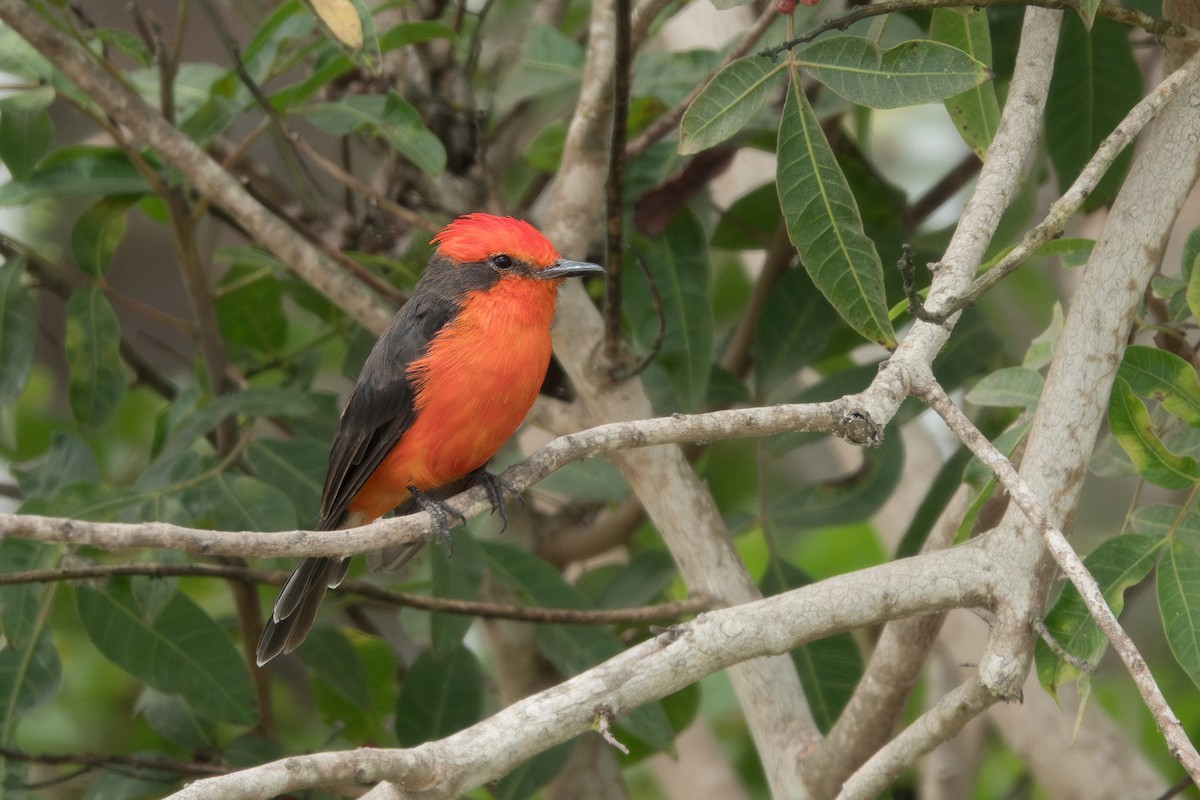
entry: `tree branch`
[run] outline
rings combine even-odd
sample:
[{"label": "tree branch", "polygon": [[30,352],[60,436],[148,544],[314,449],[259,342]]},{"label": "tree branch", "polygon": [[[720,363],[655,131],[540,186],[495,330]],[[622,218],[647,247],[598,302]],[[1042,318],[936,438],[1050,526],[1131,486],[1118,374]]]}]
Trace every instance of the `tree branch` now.
[{"label": "tree branch", "polygon": [[175,800],[266,798],[311,787],[395,781],[402,798],[452,798],[507,773],[533,755],[592,728],[596,707],[607,706],[617,717],[735,663],[785,652],[807,641],[876,622],[967,605],[990,605],[989,581],[995,576],[995,566],[980,559],[984,549],[969,545],[892,562],[743,605],[705,613],[692,622],[674,628],[556,686],[512,704],[491,717],[450,737],[406,750],[366,748],[352,751],[291,757],[221,777],[199,781],[171,796]]},{"label": "tree branch", "polygon": [[941,743],[953,737],[970,721],[999,699],[990,693],[978,678],[972,678],[941,698],[936,705],[870,758],[843,786],[836,800],[870,800],[877,797],[920,757]]},{"label": "tree branch", "polygon": [[1165,699],[1136,646],[1121,626],[1105,600],[1102,591],[1062,532],[1051,520],[1033,491],[1011,463],[970,421],[931,376],[926,384],[917,388],[916,394],[939,414],[954,433],[993,473],[1031,524],[1041,533],[1046,547],[1060,568],[1079,592],[1092,618],[1108,639],[1126,667],[1173,755],[1180,761],[1196,783],[1200,786],[1200,756]]},{"label": "tree branch", "polygon": [[999,262],[975,279],[967,291],[944,307],[932,312],[942,319],[974,303],[1008,275],[1028,260],[1038,248],[1060,235],[1117,157],[1141,132],[1160,111],[1185,87],[1195,82],[1200,70],[1200,57],[1193,56],[1185,64],[1165,78],[1145,97],[1138,103],[1103,141],[1069,189],[1051,205],[1046,217],[1029,231]]},{"label": "tree branch", "polygon": [[[435,612],[530,622],[588,625],[632,624],[675,620],[684,615],[702,612],[710,606],[702,597],[631,608],[585,609],[536,607],[438,597],[390,590],[368,581],[345,580],[337,587],[330,588],[331,592],[358,596],[386,604]],[[280,570],[259,570],[233,564],[163,563],[128,563],[65,568],[48,568],[0,574],[0,586],[27,583],[44,583],[136,575],[155,577],[206,577],[239,580],[278,586],[286,582],[290,573]]]},{"label": "tree branch", "polygon": [[[323,555],[345,556],[428,539],[434,528],[428,512],[420,512],[342,531],[226,532],[190,528],[164,523],[105,523],[30,515],[0,514],[0,538],[5,536],[88,545],[108,550],[149,547],[163,547],[201,555],[235,555],[251,557]],[[524,461],[507,469],[500,478],[519,492],[563,466],[593,455],[671,443],[709,441],[796,431],[834,431],[852,441],[864,441],[872,429],[842,401],[828,403],[804,404],[731,410],[610,424],[555,438]],[[476,487],[447,500],[449,508],[467,518],[491,509],[491,501],[484,487]]]}]

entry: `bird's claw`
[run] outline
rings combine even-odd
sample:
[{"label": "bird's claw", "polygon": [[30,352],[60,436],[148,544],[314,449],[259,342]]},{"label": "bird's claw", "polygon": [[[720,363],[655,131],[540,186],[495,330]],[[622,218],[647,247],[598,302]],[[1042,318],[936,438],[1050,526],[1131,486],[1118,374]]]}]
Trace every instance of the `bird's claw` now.
[{"label": "bird's claw", "polygon": [[409,486],[408,490],[412,497],[423,510],[430,514],[434,524],[434,536],[446,547],[448,557],[452,555],[453,543],[450,531],[450,516],[457,517],[460,522],[465,525],[467,521],[463,514],[441,502],[435,500],[414,486]]},{"label": "bird's claw", "polygon": [[505,499],[505,491],[524,505],[524,498],[517,489],[505,481],[499,476],[481,469],[476,473],[475,482],[483,486],[486,492],[494,513],[499,512],[502,522],[501,534],[506,529],[509,522]]}]

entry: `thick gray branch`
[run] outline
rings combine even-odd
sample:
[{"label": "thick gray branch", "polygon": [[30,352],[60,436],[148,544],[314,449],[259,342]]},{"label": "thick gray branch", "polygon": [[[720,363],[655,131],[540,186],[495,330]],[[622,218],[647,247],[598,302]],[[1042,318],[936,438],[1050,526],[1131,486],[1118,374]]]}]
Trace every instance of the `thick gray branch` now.
[{"label": "thick gray branch", "polygon": [[987,586],[994,572],[981,558],[981,548],[970,545],[893,562],[757,601],[708,613],[637,646],[557,686],[514,703],[493,716],[453,736],[406,750],[370,749],[292,757],[221,777],[196,782],[172,796],[176,800],[267,798],[308,787],[393,781],[399,797],[427,800],[453,797],[504,775],[535,754],[592,728],[599,707],[608,707],[618,716],[744,660],[785,653],[803,642],[881,621],[964,606],[987,606],[991,601]]}]

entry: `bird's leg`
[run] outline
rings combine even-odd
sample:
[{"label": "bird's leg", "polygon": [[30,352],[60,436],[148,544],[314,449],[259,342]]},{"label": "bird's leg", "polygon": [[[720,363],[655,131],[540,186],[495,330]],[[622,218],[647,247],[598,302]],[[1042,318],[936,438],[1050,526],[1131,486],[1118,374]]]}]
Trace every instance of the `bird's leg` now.
[{"label": "bird's leg", "polygon": [[494,513],[499,511],[502,521],[501,533],[506,530],[509,520],[504,495],[506,491],[524,505],[524,499],[520,492],[497,475],[488,472],[485,467],[480,467],[467,476],[472,485],[478,484],[483,486],[487,494]]},{"label": "bird's leg", "polygon": [[464,515],[452,508],[432,498],[411,484],[407,489],[416,503],[433,518],[435,530],[435,536],[447,547],[448,555],[452,554],[452,539],[450,534],[449,515],[457,517],[465,526],[467,520]]}]

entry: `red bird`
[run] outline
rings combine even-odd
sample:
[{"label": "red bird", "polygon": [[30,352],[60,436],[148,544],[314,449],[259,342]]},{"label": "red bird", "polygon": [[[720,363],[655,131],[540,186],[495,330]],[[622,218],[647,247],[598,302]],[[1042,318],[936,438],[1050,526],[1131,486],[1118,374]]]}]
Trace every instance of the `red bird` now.
[{"label": "red bird", "polygon": [[[475,212],[452,221],[431,242],[439,246],[410,297],[375,343],[340,419],[323,490],[318,530],[336,530],[365,525],[410,500],[432,513],[442,532],[448,531],[446,511],[428,494],[467,478],[486,483],[494,503],[503,509],[500,488],[484,466],[522,423],[542,385],[552,352],[550,330],[559,286],[566,277],[603,271],[598,265],[562,259],[548,240],[528,222]],[[348,558],[315,557],[302,559],[281,591],[257,647],[259,666],[282,652],[294,651],[310,630],[327,587],[337,586],[346,573]]]}]

